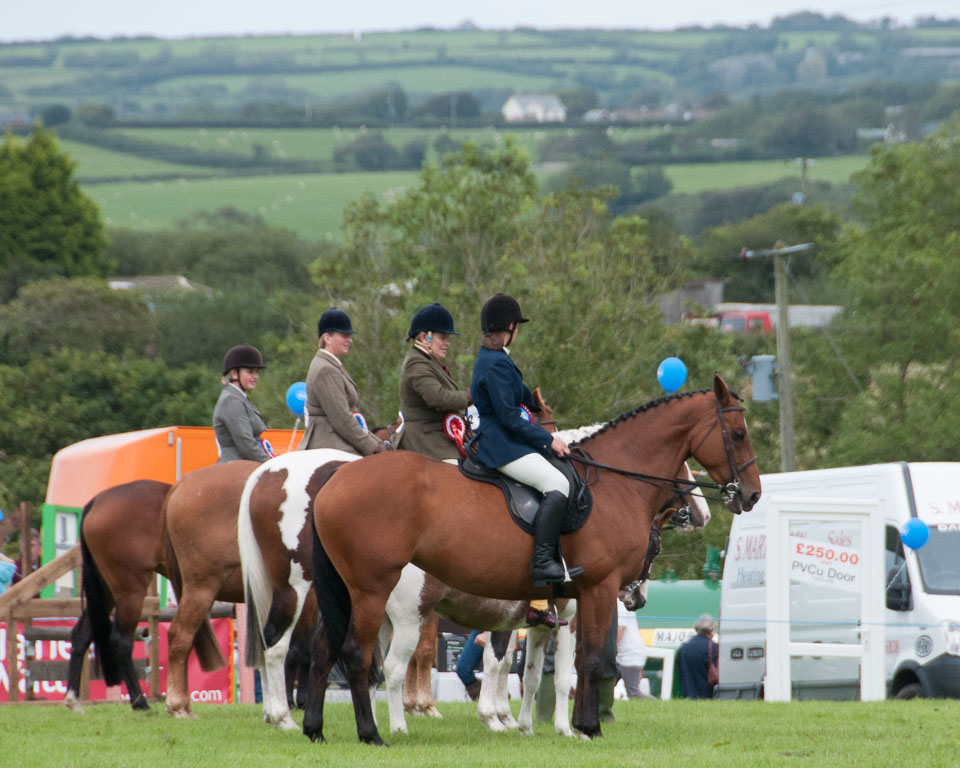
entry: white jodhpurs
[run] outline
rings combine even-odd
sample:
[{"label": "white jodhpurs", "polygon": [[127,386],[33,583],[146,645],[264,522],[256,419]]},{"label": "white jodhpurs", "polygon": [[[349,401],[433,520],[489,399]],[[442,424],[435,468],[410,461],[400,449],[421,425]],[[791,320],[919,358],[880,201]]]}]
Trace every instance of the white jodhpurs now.
[{"label": "white jodhpurs", "polygon": [[531,486],[543,494],[553,491],[557,491],[565,497],[569,496],[569,484],[567,478],[544,457],[538,453],[530,453],[497,468],[503,474],[521,483]]}]

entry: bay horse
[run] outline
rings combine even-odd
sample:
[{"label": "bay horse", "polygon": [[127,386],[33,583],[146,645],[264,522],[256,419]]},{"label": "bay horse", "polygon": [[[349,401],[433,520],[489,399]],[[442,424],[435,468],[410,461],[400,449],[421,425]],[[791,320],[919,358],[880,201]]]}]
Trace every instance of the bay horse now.
[{"label": "bay horse", "polygon": [[[313,694],[325,688],[330,669],[342,656],[353,697],[359,739],[365,743],[381,744],[367,690],[377,638],[389,597],[405,566],[411,562],[459,590],[488,597],[519,600],[551,596],[551,588],[534,588],[528,573],[533,541],[508,520],[504,499],[497,488],[465,478],[453,466],[441,466],[417,454],[391,451],[341,466],[317,494],[314,506],[314,583],[322,620],[314,639],[309,695],[302,731],[313,740],[323,740],[323,698]],[[588,468],[594,502],[592,514],[580,529],[562,537],[566,560],[585,571],[562,590],[579,601],[576,621],[578,682],[572,726],[589,739],[602,735],[598,715],[598,690],[604,646],[618,589],[637,577],[645,559],[653,517],[669,493],[685,459],[691,457],[704,467],[734,513],[751,509],[761,495],[760,477],[742,409],[720,376],[715,373],[713,389],[662,397],[615,419],[575,446]]]},{"label": "bay horse", "polygon": [[[85,598],[84,609],[71,633],[71,648],[65,705],[75,712],[83,712],[79,699],[83,660],[92,641],[95,645],[105,682],[109,687],[125,682],[133,710],[149,710],[132,658],[134,635],[141,619],[144,600],[150,583],[157,573],[166,574],[162,529],[162,506],[171,484],[152,480],[138,480],[109,488],[96,495],[83,509],[79,533],[82,560],[81,573],[81,593]],[[209,659],[209,641],[213,639],[212,628],[198,633],[195,645],[200,659]],[[111,613],[115,606],[116,614],[111,624]]]}]

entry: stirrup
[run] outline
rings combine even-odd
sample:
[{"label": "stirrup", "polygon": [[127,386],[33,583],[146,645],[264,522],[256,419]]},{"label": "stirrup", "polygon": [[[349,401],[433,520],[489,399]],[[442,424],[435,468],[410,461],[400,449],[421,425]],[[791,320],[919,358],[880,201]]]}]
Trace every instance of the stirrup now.
[{"label": "stirrup", "polygon": [[584,569],[583,567],[576,566],[572,568],[568,568],[565,559],[561,557],[561,562],[564,572],[564,577],[563,581],[564,583],[572,581],[574,577],[578,576],[583,573]]}]

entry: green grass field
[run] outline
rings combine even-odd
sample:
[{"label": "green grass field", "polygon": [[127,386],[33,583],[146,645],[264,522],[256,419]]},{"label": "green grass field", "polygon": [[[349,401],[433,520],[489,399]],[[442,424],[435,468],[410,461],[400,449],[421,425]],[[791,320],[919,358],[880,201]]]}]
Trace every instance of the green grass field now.
[{"label": "green grass field", "polygon": [[168,79],[157,86],[156,91],[161,94],[174,94],[191,89],[222,87],[231,95],[238,95],[255,89],[258,85],[279,85],[308,92],[325,101],[397,83],[410,94],[426,94],[492,88],[521,92],[552,90],[562,85],[557,78],[511,72],[498,72],[483,68],[449,64],[442,66],[405,66],[391,61],[382,67],[341,72],[249,75],[196,76]]},{"label": "green grass field", "polygon": [[[768,184],[784,178],[800,178],[801,168],[795,161],[753,161],[747,162],[682,164],[664,166],[664,171],[673,184],[673,194],[696,194],[702,192]],[[818,158],[808,166],[808,178],[809,182],[824,181],[839,185],[848,182],[851,174],[866,167],[869,158],[866,154],[840,157]]]},{"label": "green grass field", "polygon": [[83,189],[99,205],[108,226],[151,230],[167,228],[176,221],[199,211],[212,211],[228,205],[249,213],[260,214],[270,224],[295,230],[304,238],[318,240],[339,240],[344,207],[366,191],[384,195],[414,184],[419,176],[413,172],[389,172],[316,175],[262,176],[137,183],[127,182],[88,185]]},{"label": "green grass field", "polygon": [[377,707],[382,736],[392,745],[389,749],[358,744],[351,704],[329,704],[326,709],[325,744],[312,744],[300,732],[281,732],[263,724],[259,705],[195,705],[198,720],[173,720],[156,707],[148,714],[136,713],[123,704],[100,704],[78,716],[59,706],[4,705],[0,719],[0,737],[7,765],[31,768],[194,768],[201,766],[300,768],[306,765],[341,765],[356,768],[496,768],[552,764],[582,768],[613,768],[626,765],[653,768],[806,766],[841,766],[845,768],[922,765],[926,768],[956,765],[960,741],[955,728],[960,702],[927,700],[871,703],[808,702],[785,704],[746,702],[636,700],[614,704],[617,723],[603,726],[604,737],[591,742],[557,736],[549,724],[537,724],[534,736],[488,732],[477,721],[473,704],[440,704],[444,720],[409,719],[409,735],[386,735],[386,706]]}]

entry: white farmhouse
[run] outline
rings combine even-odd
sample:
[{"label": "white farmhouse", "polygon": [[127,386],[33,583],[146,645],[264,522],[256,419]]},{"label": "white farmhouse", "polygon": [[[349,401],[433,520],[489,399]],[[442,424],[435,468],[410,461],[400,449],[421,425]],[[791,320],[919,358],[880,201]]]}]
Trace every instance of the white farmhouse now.
[{"label": "white farmhouse", "polygon": [[502,114],[506,122],[565,122],[567,115],[566,108],[557,96],[550,94],[530,94],[526,95],[512,95],[502,106]]}]

